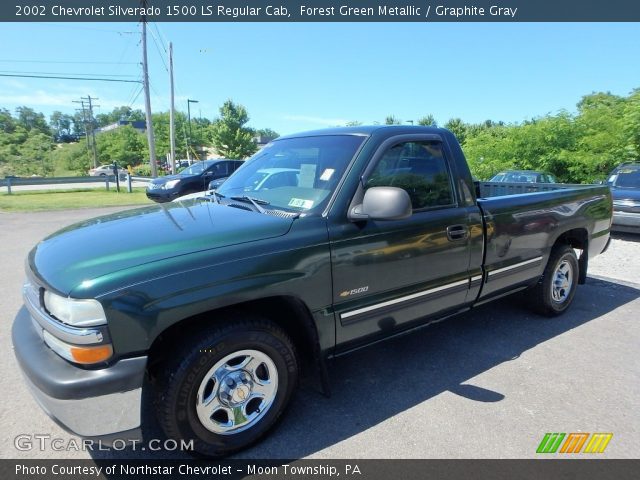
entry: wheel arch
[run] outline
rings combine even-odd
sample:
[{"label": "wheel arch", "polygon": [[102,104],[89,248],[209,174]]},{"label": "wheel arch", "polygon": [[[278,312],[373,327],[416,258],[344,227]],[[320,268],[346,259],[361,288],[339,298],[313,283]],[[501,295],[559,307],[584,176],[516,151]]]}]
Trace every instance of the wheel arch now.
[{"label": "wheel arch", "polygon": [[579,284],[585,284],[588,268],[588,254],[589,234],[586,228],[582,228],[575,228],[564,232],[557,237],[552,247],[552,250],[559,245],[567,245],[575,249],[581,250],[581,253],[578,259],[579,272],[578,281]]},{"label": "wheel arch", "polygon": [[293,342],[304,370],[309,372],[318,371],[321,375],[322,388],[327,394],[326,368],[320,346],[319,335],[312,315],[306,304],[300,299],[294,296],[281,295],[262,298],[213,309],[185,318],[174,323],[164,330],[155,338],[148,351],[149,360],[147,370],[152,378],[155,370],[160,364],[166,353],[174,350],[173,346],[178,344],[182,338],[215,322],[213,314],[234,315],[255,315],[263,317],[273,322],[285,331],[290,337]]}]

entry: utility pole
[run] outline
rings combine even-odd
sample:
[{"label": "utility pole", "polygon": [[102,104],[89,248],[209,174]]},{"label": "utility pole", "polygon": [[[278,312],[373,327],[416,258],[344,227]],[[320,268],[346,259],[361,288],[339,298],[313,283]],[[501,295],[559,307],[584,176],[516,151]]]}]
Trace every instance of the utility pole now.
[{"label": "utility pole", "polygon": [[173,63],[173,50],[172,41],[169,44],[169,60],[170,82],[170,157],[171,173],[176,174],[175,142],[175,121],[174,86]]},{"label": "utility pole", "polygon": [[[97,105],[93,104],[93,100],[98,100],[89,96],[87,97],[83,97],[78,101],[73,101],[73,103],[77,103],[81,105],[81,109],[75,109],[82,112],[84,125],[85,125],[85,139],[86,137],[88,151],[90,156],[93,156],[93,165],[96,169],[98,165],[98,158],[95,134],[93,112],[93,107],[100,107]],[[88,110],[85,104],[86,101],[88,105]]]},{"label": "utility pole", "polygon": [[192,138],[192,129],[190,111],[190,104],[193,103],[197,103],[200,101],[196,100],[187,99],[188,113],[188,124],[189,134],[188,145],[187,145],[189,150],[190,149]]},{"label": "utility pole", "polygon": [[[94,162],[94,168],[97,168],[98,164],[98,158],[96,142],[95,131],[95,122],[93,114],[93,108],[92,99],[89,94],[88,98],[89,110],[89,117],[91,122],[90,127],[91,125],[92,147]],[[95,105],[98,107],[100,105]]]},{"label": "utility pole", "polygon": [[[146,15],[143,15],[141,20],[142,28],[142,50],[143,56],[142,60],[143,70],[143,85],[145,97],[145,109],[146,115],[147,133],[149,148],[151,175],[153,178],[157,177],[157,169],[155,149],[155,144],[152,121],[149,85],[147,48],[146,19]],[[141,3],[142,8],[147,9],[147,0],[142,0]]]}]

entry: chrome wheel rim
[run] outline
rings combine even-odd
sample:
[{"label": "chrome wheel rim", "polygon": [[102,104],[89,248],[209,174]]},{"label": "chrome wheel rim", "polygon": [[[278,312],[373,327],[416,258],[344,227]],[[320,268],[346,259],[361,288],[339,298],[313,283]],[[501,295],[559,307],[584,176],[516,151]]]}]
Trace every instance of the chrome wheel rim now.
[{"label": "chrome wheel rim", "polygon": [[568,299],[573,283],[573,270],[571,265],[568,260],[562,260],[556,268],[553,274],[553,279],[551,287],[551,295],[554,302],[559,303],[563,303]]},{"label": "chrome wheel rim", "polygon": [[201,423],[208,430],[221,435],[229,435],[239,433],[252,427],[265,415],[274,403],[278,386],[278,376],[275,364],[271,358],[263,352],[255,350],[240,350],[226,356],[216,363],[205,375],[199,386],[196,403],[196,412]]}]

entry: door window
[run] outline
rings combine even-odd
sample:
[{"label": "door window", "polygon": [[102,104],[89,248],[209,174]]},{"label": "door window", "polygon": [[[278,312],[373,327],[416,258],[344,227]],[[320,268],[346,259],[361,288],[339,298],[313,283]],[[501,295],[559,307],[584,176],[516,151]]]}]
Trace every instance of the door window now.
[{"label": "door window", "polygon": [[404,189],[410,196],[414,210],[448,207],[455,203],[449,170],[442,149],[442,143],[433,141],[411,141],[397,144],[389,148],[383,155],[366,182],[364,187],[369,188],[375,186],[391,186]]}]

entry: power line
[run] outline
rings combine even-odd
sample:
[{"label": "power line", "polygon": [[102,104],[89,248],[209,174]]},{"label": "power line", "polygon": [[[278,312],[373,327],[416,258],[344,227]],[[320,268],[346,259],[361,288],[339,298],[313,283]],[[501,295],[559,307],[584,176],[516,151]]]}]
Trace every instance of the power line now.
[{"label": "power line", "polygon": [[158,39],[166,55],[168,52],[165,46],[166,42],[166,40],[164,40],[163,36],[160,31],[158,27],[157,23],[153,23],[153,25],[158,35]]},{"label": "power line", "polygon": [[0,63],[30,63],[53,64],[94,64],[117,65],[123,64],[132,65],[139,65],[139,62],[121,62],[99,61],[71,61],[31,60],[20,60],[4,59],[0,59]]},{"label": "power line", "polygon": [[[168,72],[168,70],[169,70],[163,55],[158,44],[158,42],[154,34],[153,35],[153,30],[149,29],[154,44],[164,66],[166,71]],[[165,48],[165,53],[167,53],[166,50]]]},{"label": "power line", "polygon": [[140,83],[139,80],[113,79],[103,78],[79,77],[56,76],[38,75],[28,75],[8,74],[4,74],[0,73],[0,77],[34,78],[55,79],[75,80],[94,81],[116,82],[131,83]]},{"label": "power line", "polygon": [[142,92],[143,92],[144,88],[142,87],[139,88],[138,92],[133,99],[133,100],[130,101],[128,106],[130,107],[134,106],[133,105],[136,101]]},{"label": "power line", "polygon": [[[121,35],[133,35],[139,33],[134,31],[125,31],[106,29],[95,28],[91,27],[81,26],[74,25],[73,30],[83,30],[100,32],[105,33],[115,33]],[[41,23],[38,27],[52,27],[63,28],[67,29],[69,27],[66,25],[61,25],[50,23]]]},{"label": "power line", "polygon": [[0,70],[0,73],[23,74],[53,75],[69,75],[86,76],[97,77],[103,75],[110,77],[125,77],[134,78],[138,75],[128,74],[120,74],[98,73],[81,73],[55,72],[29,71],[20,71],[4,70]]}]

